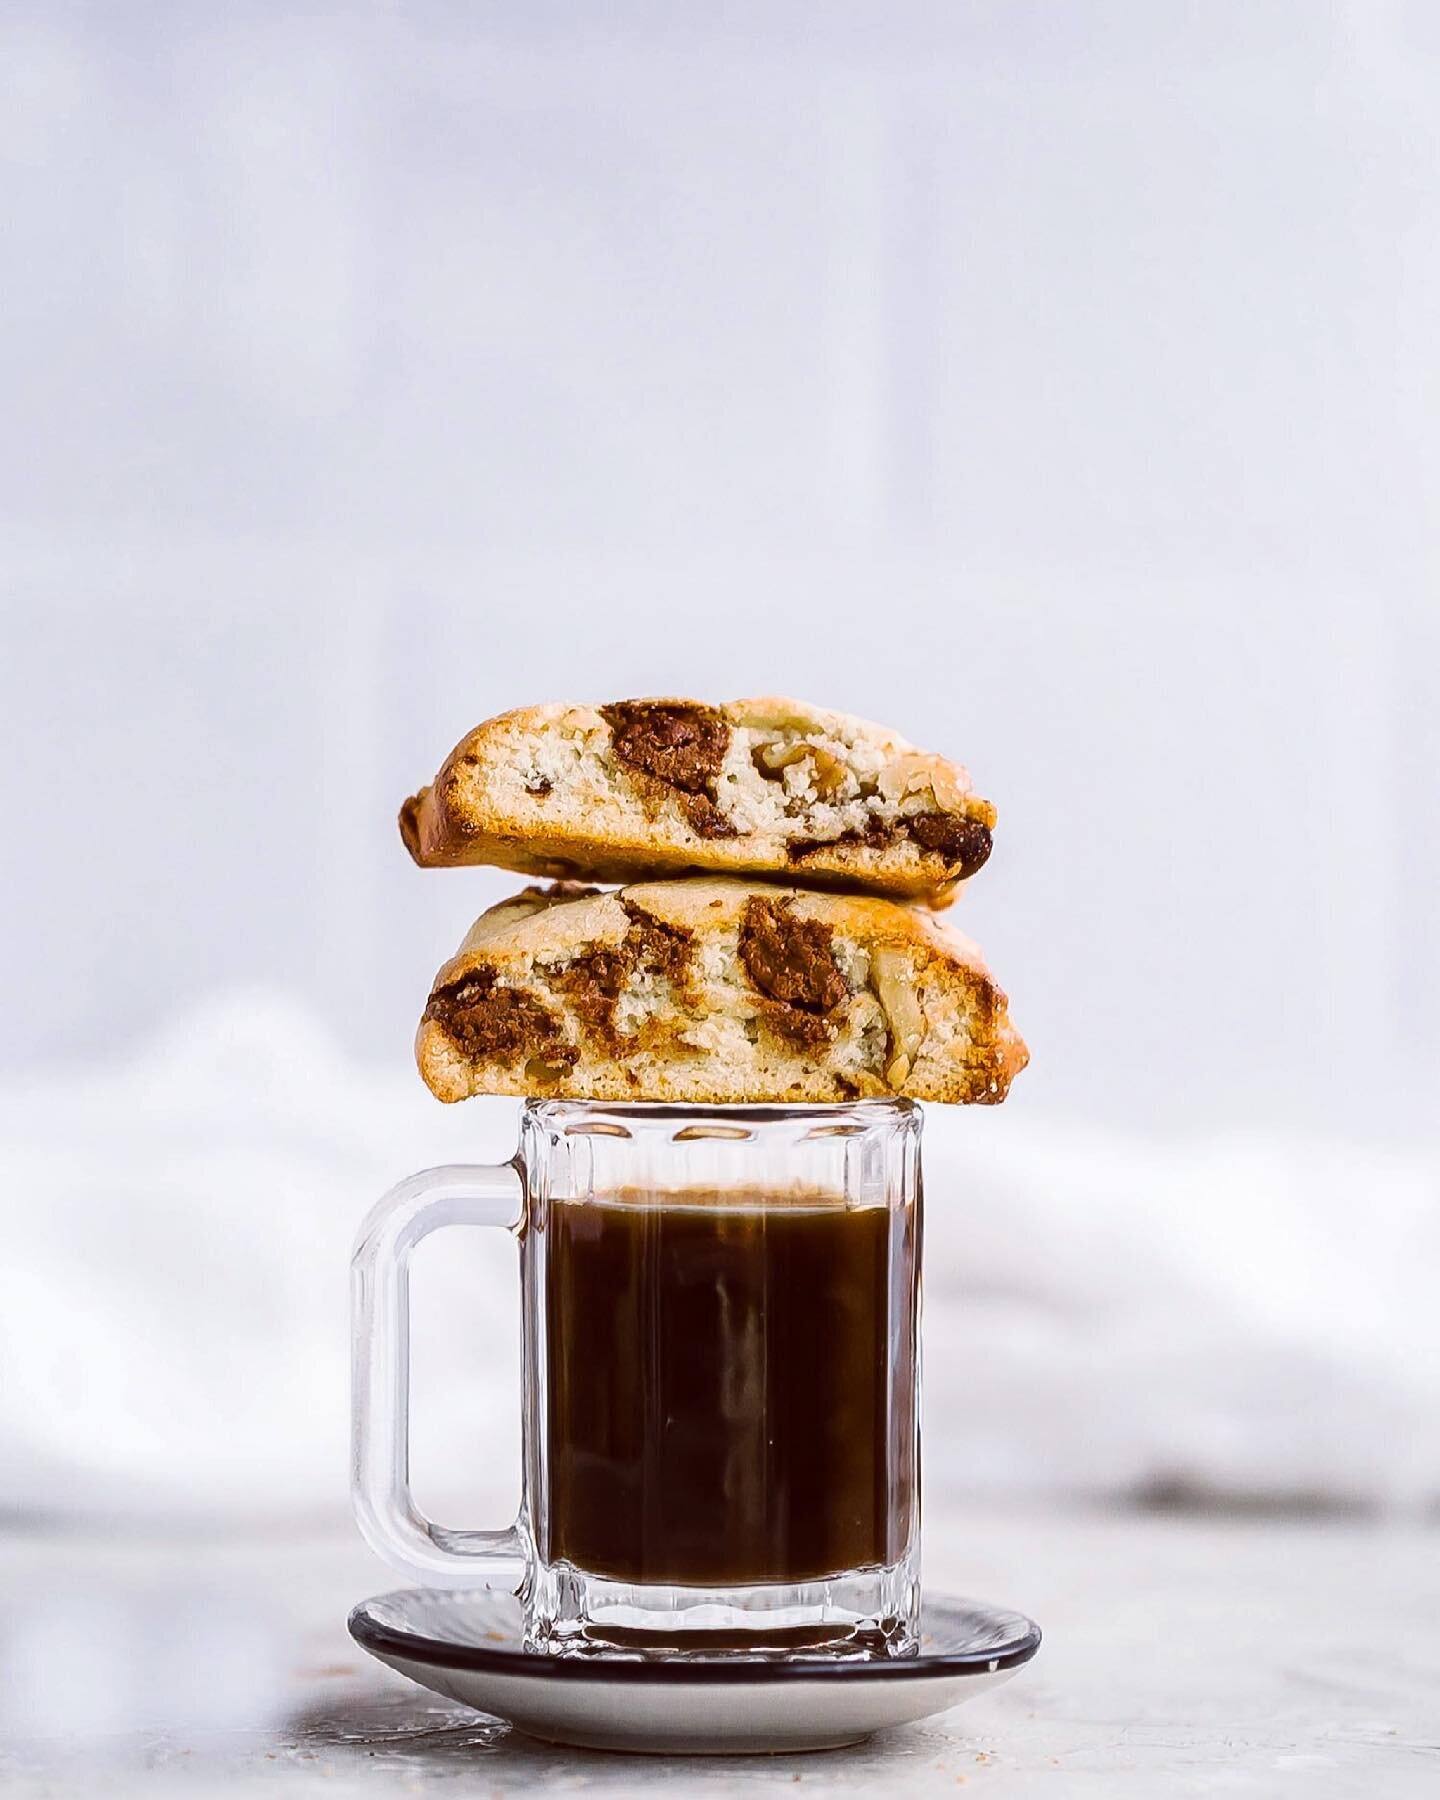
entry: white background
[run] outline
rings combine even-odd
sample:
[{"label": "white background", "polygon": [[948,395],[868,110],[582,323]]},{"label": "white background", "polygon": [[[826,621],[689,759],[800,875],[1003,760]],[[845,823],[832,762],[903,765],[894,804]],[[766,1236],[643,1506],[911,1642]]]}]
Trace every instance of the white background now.
[{"label": "white background", "polygon": [[[680,6],[18,7],[0,24],[0,681],[7,861],[0,897],[0,1172],[7,1225],[0,1444],[14,1508],[249,1512],[343,1506],[343,1258],[369,1196],[417,1162],[508,1151],[509,1109],[441,1113],[418,1086],[408,1044],[432,971],[509,877],[411,868],[392,817],[462,731],[501,707],[546,698],[785,691],[881,719],[965,761],[1001,810],[995,857],[962,902],[1035,1053],[1005,1110],[931,1119],[930,1476],[936,1482],[1121,1495],[1176,1479],[1219,1497],[1426,1506],[1440,1490],[1436,1092],[1440,1063],[1440,623],[1435,550],[1440,470],[1440,16],[1424,1]],[[508,1385],[473,1335],[437,1324],[431,1393],[473,1410],[477,1369]],[[473,1492],[479,1418],[427,1439],[437,1483]]]}]

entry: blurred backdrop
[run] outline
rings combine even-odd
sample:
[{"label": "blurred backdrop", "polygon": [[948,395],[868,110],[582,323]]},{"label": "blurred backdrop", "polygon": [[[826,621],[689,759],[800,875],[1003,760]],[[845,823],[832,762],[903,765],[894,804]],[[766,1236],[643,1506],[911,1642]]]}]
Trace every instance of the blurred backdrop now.
[{"label": "blurred backdrop", "polygon": [[[1035,1059],[1003,1110],[930,1115],[927,1462],[931,1491],[1368,1510],[1439,1504],[1440,626],[1435,543],[1440,490],[1440,14],[1422,0],[755,4],[91,6],[21,1],[0,24],[0,690],[8,866],[0,894],[1,1480],[10,1514],[161,1520],[343,1517],[347,1246],[373,1195],[417,1164],[509,1153],[513,1106],[437,1107],[412,1071],[409,1041],[433,971],[511,877],[412,868],[393,828],[397,805],[481,717],[532,699],[782,691],[877,718],[964,761],[1001,810],[995,857],[958,908],[1006,987]],[[486,1434],[514,1430],[513,1271],[493,1246],[464,1247],[421,1275],[419,1486],[468,1517],[501,1509],[514,1481]]]}]

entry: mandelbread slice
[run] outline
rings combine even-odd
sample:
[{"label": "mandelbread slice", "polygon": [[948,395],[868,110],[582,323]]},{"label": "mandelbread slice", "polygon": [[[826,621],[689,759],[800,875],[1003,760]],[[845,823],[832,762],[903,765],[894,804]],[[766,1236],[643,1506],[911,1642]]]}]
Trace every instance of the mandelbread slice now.
[{"label": "mandelbread slice", "polygon": [[416,1039],[417,1061],[426,1084],[445,1102],[485,1093],[705,1104],[827,1102],[896,1094],[936,1102],[998,1103],[1029,1056],[977,948],[925,911],[871,896],[837,895],[722,878],[689,878],[601,891],[569,884],[528,890],[484,913],[436,978]]},{"label": "mandelbread slice", "polygon": [[858,889],[946,905],[959,882],[981,868],[990,851],[995,808],[973,794],[964,768],[916,748],[881,726],[788,699],[764,698],[713,706],[685,699],[631,700],[601,706],[545,705],[512,711],[477,727],[452,751],[432,785],[406,802],[400,815],[401,834],[415,861],[425,867],[488,863],[535,875],[620,881],[703,871],[796,880],[806,885]]}]

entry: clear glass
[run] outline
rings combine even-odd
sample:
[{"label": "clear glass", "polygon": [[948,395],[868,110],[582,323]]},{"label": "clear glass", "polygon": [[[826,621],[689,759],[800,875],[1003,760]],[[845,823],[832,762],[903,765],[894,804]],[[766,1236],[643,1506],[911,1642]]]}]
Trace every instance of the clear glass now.
[{"label": "clear glass", "polygon": [[[919,1461],[920,1111],[906,1100],[809,1107],[669,1107],[532,1100],[523,1108],[520,1149],[508,1165],[430,1171],[399,1185],[370,1215],[355,1254],[354,1494],[361,1529],[383,1557],[428,1585],[503,1587],[521,1595],[528,1647],[544,1653],[893,1656],[914,1652],[919,1604]],[[502,1532],[456,1531],[426,1521],[410,1499],[407,1469],[407,1268],[410,1251],[427,1232],[451,1223],[504,1225],[519,1238],[523,1292],[524,1472],[520,1517]]]}]

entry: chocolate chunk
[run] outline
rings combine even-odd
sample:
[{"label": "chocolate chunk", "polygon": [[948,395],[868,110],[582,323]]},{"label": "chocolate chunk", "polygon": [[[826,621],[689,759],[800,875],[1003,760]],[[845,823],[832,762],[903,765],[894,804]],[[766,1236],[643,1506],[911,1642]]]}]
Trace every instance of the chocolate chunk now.
[{"label": "chocolate chunk", "polygon": [[921,813],[909,817],[905,822],[911,837],[925,849],[943,856],[947,862],[957,864],[960,877],[968,877],[984,865],[990,854],[993,840],[990,829],[980,821],[949,813]]},{"label": "chocolate chunk", "polygon": [[739,953],[753,984],[770,998],[812,1014],[828,1013],[845,998],[849,990],[833,956],[831,927],[794,917],[790,901],[753,897],[746,902],[739,939]]},{"label": "chocolate chunk", "polygon": [[713,800],[706,795],[682,793],[680,802],[692,827],[698,835],[711,839],[732,838],[739,835],[738,828],[722,814]]},{"label": "chocolate chunk", "polygon": [[682,985],[688,971],[693,945],[693,935],[688,929],[663,922],[631,901],[622,901],[631,922],[622,946],[632,959],[633,966],[649,973],[665,977],[677,985]]},{"label": "chocolate chunk", "polygon": [[440,1025],[465,1055],[508,1061],[521,1056],[542,1056],[546,1062],[573,1066],[579,1051],[563,1042],[559,1021],[536,995],[525,990],[498,985],[494,971],[481,968],[431,995],[423,1017]]},{"label": "chocolate chunk", "polygon": [[619,996],[628,978],[631,963],[620,947],[596,949],[575,957],[563,968],[552,973],[552,984],[566,995],[583,1028],[607,1040],[613,1035],[613,1017]]},{"label": "chocolate chunk", "polygon": [[789,1003],[765,999],[761,1003],[763,1017],[774,1030],[810,1050],[817,1050],[833,1041],[835,1029],[826,1016]]},{"label": "chocolate chunk", "polygon": [[982,868],[989,856],[993,840],[989,828],[979,821],[948,813],[921,813],[887,824],[878,814],[870,813],[863,830],[853,828],[833,838],[823,840],[795,838],[786,843],[787,860],[799,864],[818,852],[837,845],[860,844],[879,850],[891,845],[905,832],[924,850],[942,856],[962,879]]},{"label": "chocolate chunk", "polygon": [[693,703],[654,701],[625,701],[603,706],[599,711],[611,728],[614,753],[621,761],[685,793],[715,799],[715,781],[722,769],[732,730],[719,710]]},{"label": "chocolate chunk", "polygon": [[624,1040],[613,1024],[618,999],[636,971],[665,979],[683,989],[692,954],[692,934],[685,929],[666,924],[632,903],[624,903],[631,922],[619,946],[597,948],[577,956],[551,976],[554,985],[565,993],[583,1026],[613,1047]]}]

